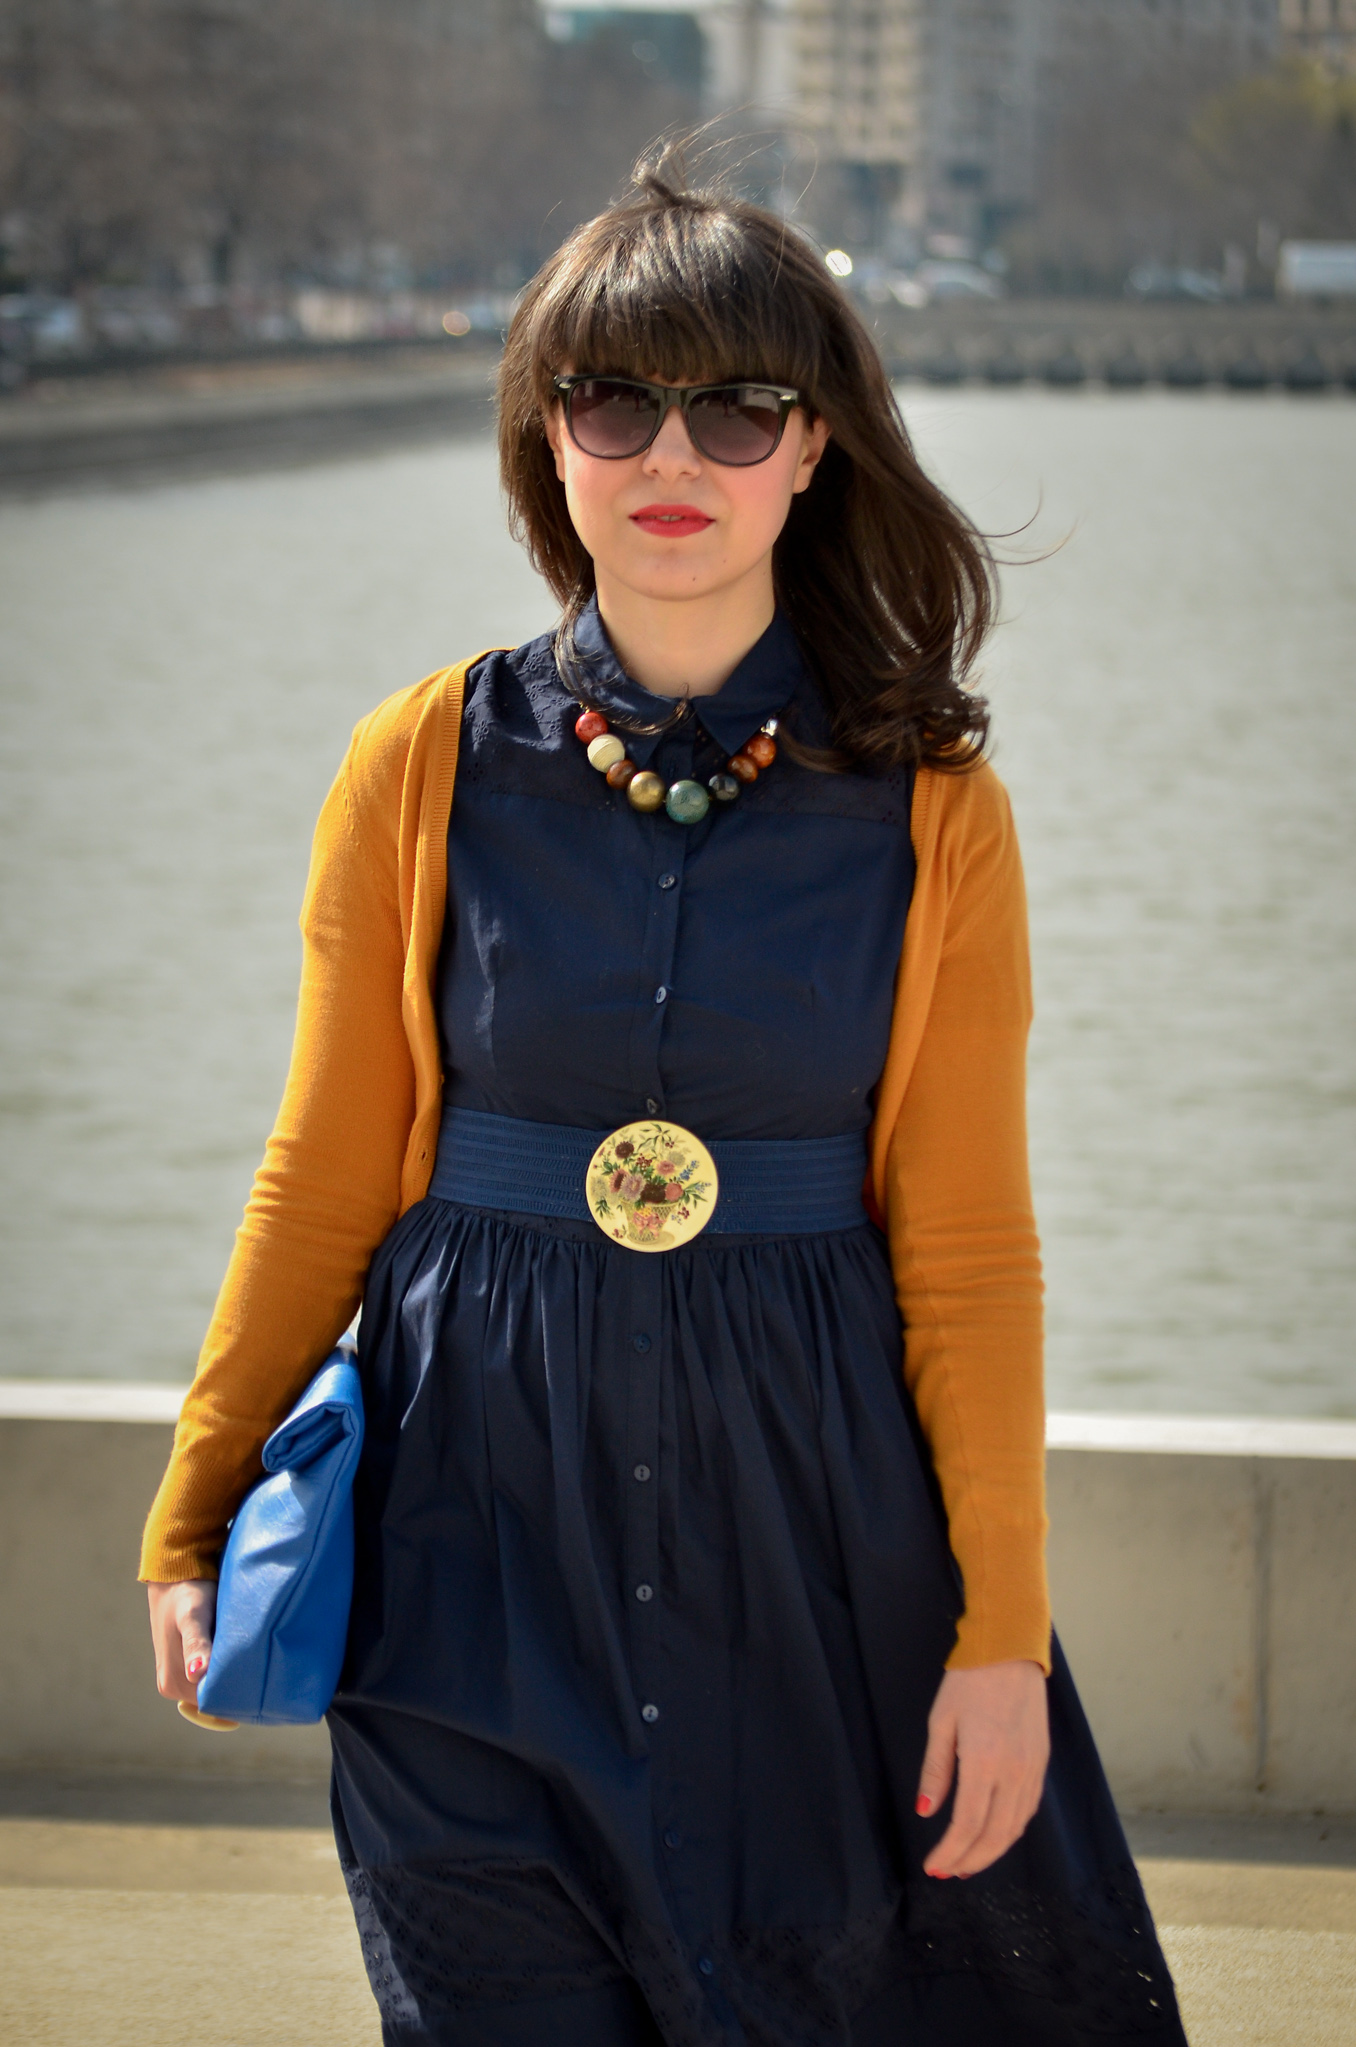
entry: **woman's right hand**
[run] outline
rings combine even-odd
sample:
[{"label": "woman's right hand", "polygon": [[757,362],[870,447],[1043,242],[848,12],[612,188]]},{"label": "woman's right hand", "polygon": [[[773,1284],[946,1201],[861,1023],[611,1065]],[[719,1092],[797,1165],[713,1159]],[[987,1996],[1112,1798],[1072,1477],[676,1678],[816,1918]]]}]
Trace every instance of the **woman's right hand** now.
[{"label": "woman's right hand", "polygon": [[170,1583],[148,1583],[147,1589],[156,1664],[156,1678],[159,1695],[196,1706],[198,1682],[205,1676],[210,1659],[215,1620],[217,1585],[214,1580],[189,1580]]}]

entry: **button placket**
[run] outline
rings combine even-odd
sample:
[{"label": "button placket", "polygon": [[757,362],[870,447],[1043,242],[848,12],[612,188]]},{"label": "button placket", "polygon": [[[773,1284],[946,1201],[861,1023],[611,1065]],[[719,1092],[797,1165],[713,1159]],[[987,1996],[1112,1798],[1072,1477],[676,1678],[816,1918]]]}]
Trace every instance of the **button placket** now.
[{"label": "button placket", "polygon": [[662,1258],[628,1257],[626,1275],[630,1335],[623,1352],[628,1376],[626,1464],[623,1469],[624,1509],[623,1591],[635,1697],[642,1718],[653,1732],[661,1725],[664,1704],[661,1660],[662,1601],[659,1597],[659,1487],[657,1480],[663,1361],[666,1354]]},{"label": "button placket", "polygon": [[[672,997],[679,922],[688,843],[693,827],[677,825],[661,811],[636,821],[645,828],[649,838],[650,910],[643,941],[639,972],[643,1000],[639,1002],[631,1034],[631,1084],[647,1115],[664,1115],[666,1103],[658,1065],[668,1003]],[[678,733],[661,741],[650,764],[668,783],[691,774],[693,751],[690,723]]]},{"label": "button placket", "polygon": [[[663,1387],[671,1336],[666,1317],[665,1258],[628,1260],[644,1270],[628,1272],[629,1320],[625,1353],[629,1382],[622,1593],[636,1709],[650,1752],[651,1809],[665,1845],[663,1882],[683,1934],[691,1969],[721,2024],[732,2022],[710,1949],[712,1930],[707,1924],[699,1877],[701,1857],[689,1868],[683,1817],[676,1801],[673,1742],[682,1743],[683,1729],[667,1720],[668,1692],[658,1528],[662,1493],[659,1448]],[[703,842],[704,829],[676,825],[661,812],[642,821],[650,836],[650,911],[640,965],[639,1000],[631,1039],[632,1079],[648,1115],[663,1115],[666,1105],[658,1066],[664,1027],[680,970],[675,963],[688,849]],[[691,772],[692,745],[669,740],[649,764],[669,782]]]}]

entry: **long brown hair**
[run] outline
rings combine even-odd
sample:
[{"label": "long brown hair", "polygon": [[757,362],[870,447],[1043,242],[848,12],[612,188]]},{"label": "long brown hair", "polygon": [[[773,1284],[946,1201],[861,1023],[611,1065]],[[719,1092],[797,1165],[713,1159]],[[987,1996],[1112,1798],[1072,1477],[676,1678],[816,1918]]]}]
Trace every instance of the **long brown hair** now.
[{"label": "long brown hair", "polygon": [[669,383],[760,378],[797,388],[809,415],[824,417],[832,435],[810,487],[796,497],[774,552],[775,592],[818,679],[831,723],[833,748],[801,755],[824,767],[879,767],[912,761],[955,770],[978,760],[988,733],[988,706],[964,684],[995,608],[995,564],[981,535],[921,470],[872,339],[815,247],[778,215],[717,190],[684,190],[663,159],[636,167],[632,195],[576,230],[530,282],[512,320],[499,377],[499,451],[512,528],[563,607],[565,639],[595,590],[593,564],[574,529],[543,426],[555,398],[551,379],[566,369],[643,377]]}]

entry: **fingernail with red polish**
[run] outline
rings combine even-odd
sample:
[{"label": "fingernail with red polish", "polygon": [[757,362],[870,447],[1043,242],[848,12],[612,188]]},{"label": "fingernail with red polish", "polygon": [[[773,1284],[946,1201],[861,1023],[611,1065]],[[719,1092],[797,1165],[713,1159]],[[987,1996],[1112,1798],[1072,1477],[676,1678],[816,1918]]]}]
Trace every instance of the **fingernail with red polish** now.
[{"label": "fingernail with red polish", "polygon": [[206,1666],[205,1658],[198,1656],[187,1662],[186,1671],[189,1678],[196,1678],[202,1673]]},{"label": "fingernail with red polish", "polygon": [[915,1808],[917,1816],[924,1817],[929,1816],[933,1810],[933,1801],[925,1794],[920,1794],[917,1799]]}]

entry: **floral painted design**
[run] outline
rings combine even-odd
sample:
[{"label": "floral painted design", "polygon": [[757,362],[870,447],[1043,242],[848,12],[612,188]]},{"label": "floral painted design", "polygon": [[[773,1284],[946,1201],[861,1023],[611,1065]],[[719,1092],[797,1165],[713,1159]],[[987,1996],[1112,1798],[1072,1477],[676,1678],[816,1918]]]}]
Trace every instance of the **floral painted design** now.
[{"label": "floral painted design", "polygon": [[629,1125],[613,1133],[596,1151],[587,1173],[587,1194],[592,1215],[607,1235],[635,1250],[669,1250],[695,1236],[710,1218],[717,1196],[717,1173],[709,1154],[699,1140],[680,1127],[656,1121]]}]

